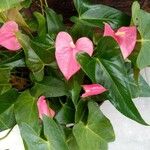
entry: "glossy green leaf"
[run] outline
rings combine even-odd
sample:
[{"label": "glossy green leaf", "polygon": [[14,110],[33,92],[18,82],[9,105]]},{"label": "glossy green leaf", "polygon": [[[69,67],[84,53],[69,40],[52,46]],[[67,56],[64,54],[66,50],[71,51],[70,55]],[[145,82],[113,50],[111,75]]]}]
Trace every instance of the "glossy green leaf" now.
[{"label": "glossy green leaf", "polygon": [[16,90],[12,89],[10,89],[10,90],[1,95],[0,96],[0,114],[4,112],[15,103],[19,95],[19,94]]},{"label": "glossy green leaf", "polygon": [[100,110],[98,105],[94,102],[90,101],[88,104],[89,113],[88,116],[87,124],[85,124],[82,122],[80,122],[74,126],[73,131],[75,137],[80,150],[101,150],[107,150],[107,143],[114,140],[114,132],[109,120],[104,116]]},{"label": "glossy green leaf", "polygon": [[46,44],[39,41],[31,40],[31,46],[35,52],[43,62],[45,65],[49,65],[51,63],[55,60],[55,50],[54,48],[50,43]]},{"label": "glossy green leaf", "polygon": [[141,37],[141,39],[137,39],[139,40],[137,41],[141,43],[141,47],[140,52],[137,59],[137,64],[140,69],[144,68],[145,67],[150,65],[150,58],[149,60],[150,52],[150,32],[149,28],[150,24],[150,13],[143,11],[145,10],[140,9],[140,6],[138,2],[134,2],[132,8],[132,16],[134,24],[136,25]]},{"label": "glossy green leaf", "polygon": [[4,112],[0,114],[0,132],[7,129],[12,128],[16,123],[14,112],[14,106],[13,105],[10,107]]},{"label": "glossy green leaf", "polygon": [[83,82],[84,76],[83,72],[81,72],[77,73],[75,76],[73,76],[71,80],[70,79],[68,83],[70,94],[71,92],[71,98],[73,102],[75,107],[77,106],[80,96],[80,94],[82,87],[81,86]]},{"label": "glossy green leaf", "polygon": [[29,92],[30,91],[24,91],[18,98],[17,102],[16,102],[14,107],[15,109],[15,115],[17,123],[20,124],[23,122],[27,123],[28,124],[33,128],[36,133],[39,133],[40,129],[39,119],[38,115],[37,104],[37,100],[36,98],[31,96]]},{"label": "glossy green leaf", "polygon": [[32,48],[31,46],[29,37],[23,34],[19,33],[17,33],[17,37],[24,50],[25,56],[25,60],[27,67],[31,70],[34,75],[36,79],[36,80],[41,81],[43,78],[44,74],[44,70],[45,64],[43,62],[35,52]]},{"label": "glossy green leaf", "polygon": [[62,104],[62,108],[60,110],[56,115],[55,117],[58,123],[61,124],[65,125],[70,123],[74,123],[74,118],[75,110],[72,102],[70,98],[65,104]]},{"label": "glossy green leaf", "polygon": [[62,30],[63,28],[62,17],[57,14],[56,15],[56,11],[55,13],[52,9],[49,8],[46,8],[45,12],[46,10],[46,16],[47,24],[48,32],[50,35],[55,34]]},{"label": "glossy green leaf", "polygon": [[87,105],[87,101],[83,101],[82,98],[78,103],[76,107],[75,120],[76,123],[80,122],[78,121],[86,122],[88,111]]},{"label": "glossy green leaf", "polygon": [[123,25],[128,25],[130,22],[130,18],[125,14],[124,14],[120,11],[111,7],[103,5],[97,4],[94,5],[90,4],[89,5],[89,0],[74,0],[74,3],[77,10],[79,14],[79,20],[81,20],[85,24],[91,26],[103,28],[103,23],[106,22],[110,24],[113,28],[117,28]]},{"label": "glossy green leaf", "polygon": [[0,59],[1,57],[0,63],[0,67],[6,67],[12,69],[15,67],[24,67],[25,65],[24,59],[23,56],[23,52],[22,51],[15,53],[16,52],[12,53],[8,52],[10,51],[3,50],[5,51],[0,51]]},{"label": "glossy green leaf", "polygon": [[128,117],[142,124],[147,125],[139,113],[132,100],[132,97],[130,92],[130,88],[128,82],[129,78],[128,80],[127,70],[126,70],[124,61],[121,55],[120,50],[117,44],[113,39],[108,37],[103,37],[105,38],[101,39],[98,45],[97,50],[96,57],[92,58],[84,54],[79,54],[78,56],[78,60],[82,68],[87,75],[92,81],[94,83],[98,83],[102,85],[109,90],[109,99],[112,104],[123,114]]},{"label": "glossy green leaf", "polygon": [[44,79],[40,82],[36,82],[34,86],[31,90],[32,95],[38,96],[43,95],[45,95],[47,97],[57,97],[67,95],[67,88],[64,82],[64,81],[54,77],[44,77]]}]

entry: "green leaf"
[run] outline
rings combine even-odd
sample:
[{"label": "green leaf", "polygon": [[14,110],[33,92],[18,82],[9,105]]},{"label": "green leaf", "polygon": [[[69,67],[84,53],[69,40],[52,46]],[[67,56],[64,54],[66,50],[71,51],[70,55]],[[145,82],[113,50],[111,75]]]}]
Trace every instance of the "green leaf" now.
[{"label": "green leaf", "polygon": [[98,4],[94,5],[87,3],[90,1],[86,0],[74,0],[74,3],[77,10],[79,14],[79,20],[85,24],[91,26],[103,28],[103,23],[106,22],[110,24],[113,28],[117,28],[124,25],[129,25],[130,21],[130,19],[127,15],[122,13],[122,12],[118,10],[108,6]]},{"label": "green leaf", "polygon": [[80,96],[81,89],[82,87],[81,86],[83,82],[84,76],[83,72],[79,72],[74,76],[73,77],[71,80],[69,80],[68,84],[69,90],[71,94],[71,98],[73,102],[75,107],[77,106]]},{"label": "green leaf", "polygon": [[85,122],[87,118],[88,111],[87,106],[87,101],[80,100],[77,105],[76,109],[75,118],[75,122],[78,123],[80,121]]},{"label": "green leaf", "polygon": [[37,100],[36,98],[31,96],[29,92],[30,91],[24,91],[19,97],[16,103],[15,104],[14,109],[15,107],[15,115],[17,123],[20,124],[23,122],[27,123],[28,124],[33,128],[36,133],[39,133],[40,129],[39,119],[38,115],[37,104]]},{"label": "green leaf", "polygon": [[67,88],[64,82],[64,81],[54,77],[47,77],[45,76],[43,80],[40,82],[36,82],[34,86],[31,90],[32,95],[36,95],[34,96],[39,97],[41,95],[45,95],[47,97],[58,97],[62,96],[67,95]]},{"label": "green leaf", "polygon": [[150,24],[150,13],[143,11],[145,10],[140,9],[140,6],[138,2],[134,2],[132,8],[132,16],[134,24],[136,25],[141,37],[141,39],[137,39],[139,40],[137,41],[141,43],[141,47],[140,52],[137,59],[137,64],[140,69],[144,68],[145,67],[150,65],[150,58],[149,60],[150,52],[150,32],[149,28]]},{"label": "green leaf", "polygon": [[91,27],[87,25],[86,25],[82,22],[76,17],[72,17],[71,20],[72,22],[76,22],[75,23],[71,29],[71,34],[73,37],[73,38],[77,39],[84,36],[91,38],[93,37],[93,29],[94,31],[93,27]]},{"label": "green leaf", "polygon": [[75,110],[71,100],[70,98],[65,104],[62,104],[62,107],[55,117],[58,123],[61,124],[65,125],[70,123],[74,123],[74,118]]},{"label": "green leaf", "polygon": [[23,57],[23,52],[22,51],[15,53],[16,52],[11,53],[5,50],[4,51],[0,51],[0,59],[1,57],[0,63],[0,67],[6,67],[12,69],[15,67],[24,67],[25,65]]},{"label": "green leaf", "polygon": [[41,13],[37,12],[34,12],[34,16],[36,17],[38,24],[38,31],[37,31],[40,38],[44,38],[46,35],[46,21],[44,17]]},{"label": "green leaf", "polygon": [[141,75],[139,81],[140,92],[138,93],[140,93],[139,96],[142,97],[150,97],[150,86],[149,85]]},{"label": "green leaf", "polygon": [[19,95],[19,94],[16,90],[12,89],[11,89],[10,90],[1,95],[0,96],[0,114],[4,112],[11,106],[15,103]]},{"label": "green leaf", "polygon": [[48,32],[51,36],[52,34],[56,34],[60,31],[63,30],[64,27],[62,21],[62,17],[58,15],[51,9],[46,7],[46,11],[45,9],[46,13],[46,17],[47,23]]},{"label": "green leaf", "polygon": [[21,4],[22,6],[28,8],[32,2],[32,0],[24,0]]},{"label": "green leaf", "polygon": [[10,107],[4,112],[0,114],[0,132],[7,129],[12,128],[16,123],[14,112],[14,106],[13,105]]},{"label": "green leaf", "polygon": [[29,150],[51,150],[50,143],[47,141],[46,141],[40,137],[38,135],[27,123],[22,123],[19,125],[20,133],[21,131],[21,136],[22,136],[25,142],[26,146]]},{"label": "green leaf", "polygon": [[11,88],[10,79],[10,69],[8,68],[0,68],[0,95],[6,92]]},{"label": "green leaf", "polygon": [[112,104],[123,114],[131,119],[132,119],[144,125],[147,125],[139,113],[132,100],[132,97],[130,92],[130,88],[128,83],[129,79],[127,73],[127,72],[124,61],[121,55],[120,50],[117,44],[112,38],[108,37],[103,37],[98,44],[96,57],[95,58],[91,58],[88,56],[84,54],[79,54],[78,56],[78,60],[82,68],[87,75],[92,81],[94,83],[98,83],[102,85],[109,90],[109,99]]},{"label": "green leaf", "polygon": [[53,46],[48,42],[48,44],[41,43],[40,41],[31,40],[31,46],[35,52],[43,62],[45,65],[49,65],[51,63],[55,60],[55,50]]},{"label": "green leaf", "polygon": [[44,131],[45,139],[43,139],[40,137],[38,135],[28,124],[24,123],[23,123],[19,126],[21,131],[21,134],[24,140],[26,145],[27,145],[28,149],[37,150],[68,150],[68,147],[66,143],[65,144],[65,139],[64,134],[57,124],[56,124],[54,120],[45,116],[43,117]]},{"label": "green leaf", "polygon": [[2,12],[9,9],[17,6],[23,1],[26,1],[24,0],[1,0],[0,3],[0,12]]},{"label": "green leaf", "polygon": [[76,140],[72,132],[72,128],[64,127],[63,126],[63,130],[66,136],[66,141],[69,148],[69,150],[79,150],[79,148],[77,144]]},{"label": "green leaf", "polygon": [[80,122],[74,126],[73,131],[75,137],[80,150],[101,150],[107,150],[107,143],[113,141],[114,139],[114,132],[109,120],[104,116],[100,110],[98,105],[94,102],[90,101],[88,104],[89,113],[88,117],[87,124]]},{"label": "green leaf", "polygon": [[49,118],[46,116],[45,115],[43,119],[44,127],[44,134],[46,138],[49,142],[51,149],[52,150],[68,150],[68,147],[65,141],[65,136],[61,129],[59,127],[55,122],[53,119]]},{"label": "green leaf", "polygon": [[29,37],[23,34],[19,33],[17,33],[17,37],[24,50],[25,55],[25,59],[27,67],[30,69],[35,77],[36,80],[41,81],[43,79],[44,73],[44,69],[45,65],[44,63],[35,52],[32,48],[31,46]]}]

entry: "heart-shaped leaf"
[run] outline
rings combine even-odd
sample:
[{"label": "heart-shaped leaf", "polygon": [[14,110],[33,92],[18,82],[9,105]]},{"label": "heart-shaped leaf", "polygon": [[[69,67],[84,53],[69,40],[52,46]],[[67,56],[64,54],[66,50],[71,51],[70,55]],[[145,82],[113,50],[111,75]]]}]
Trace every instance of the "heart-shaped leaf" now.
[{"label": "heart-shaped leaf", "polygon": [[91,26],[103,28],[103,23],[106,22],[110,24],[113,28],[117,28],[124,25],[129,25],[130,21],[130,17],[129,17],[125,14],[124,14],[120,11],[111,7],[103,5],[97,4],[93,5],[89,3],[91,1],[89,0],[74,0],[74,3],[79,15],[79,21],[83,22],[85,24]]},{"label": "heart-shaped leaf", "polygon": [[30,91],[24,91],[18,98],[17,102],[15,104],[15,115],[17,123],[17,124],[21,124],[23,122],[27,123],[33,128],[35,132],[39,134],[40,128],[38,112],[37,107],[37,100],[34,96],[33,98],[30,93],[28,92]]},{"label": "heart-shaped leaf", "polygon": [[90,101],[88,104],[89,113],[88,116],[87,124],[80,122],[73,127],[73,133],[75,137],[80,150],[92,150],[90,149],[99,150],[107,150],[107,143],[114,140],[114,134],[113,129],[109,121],[103,114],[100,110],[98,105],[94,102]]}]

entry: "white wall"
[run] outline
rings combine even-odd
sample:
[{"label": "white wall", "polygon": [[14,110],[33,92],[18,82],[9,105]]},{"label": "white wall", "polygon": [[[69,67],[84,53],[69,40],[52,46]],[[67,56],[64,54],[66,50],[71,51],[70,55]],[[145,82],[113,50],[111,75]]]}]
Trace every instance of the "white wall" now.
[{"label": "white wall", "polygon": [[[102,110],[106,116],[110,119],[115,131],[116,135],[116,141],[112,143],[110,143],[109,148],[109,150],[150,150],[150,127],[143,126],[125,117],[121,114],[107,101],[101,107]],[[7,138],[2,141],[0,141],[0,150],[7,150],[5,149],[14,150],[24,150],[22,141],[19,132],[18,127],[16,126]],[[150,98],[138,98],[138,99],[134,101],[141,114],[146,121],[146,122],[150,123]],[[150,85],[150,69],[145,69],[142,73]],[[6,131],[0,133],[0,137],[1,137],[7,133]]]}]

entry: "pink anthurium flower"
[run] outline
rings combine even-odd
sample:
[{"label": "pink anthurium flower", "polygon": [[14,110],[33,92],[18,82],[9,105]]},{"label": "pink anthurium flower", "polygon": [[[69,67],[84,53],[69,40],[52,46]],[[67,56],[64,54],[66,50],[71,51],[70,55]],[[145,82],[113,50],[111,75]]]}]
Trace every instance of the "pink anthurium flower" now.
[{"label": "pink anthurium flower", "polygon": [[99,84],[91,84],[89,85],[82,85],[82,86],[85,91],[84,95],[83,93],[81,97],[83,98],[91,96],[100,94],[108,90],[106,89],[101,85]]},{"label": "pink anthurium flower", "polygon": [[42,116],[45,115],[51,118],[53,118],[55,116],[55,112],[50,108],[49,107],[46,102],[45,96],[41,96],[41,98],[40,96],[37,102],[37,105],[39,113],[39,118],[43,119],[42,118]]},{"label": "pink anthurium flower", "polygon": [[83,37],[77,40],[78,41],[74,44],[72,37],[66,32],[59,32],[56,38],[55,46],[56,50],[55,55],[57,62],[58,65],[61,71],[67,80],[69,80],[73,74],[74,75],[80,68],[80,65],[78,63],[76,59],[76,54],[79,52],[83,51],[87,53],[91,56],[93,52],[93,44],[91,40],[85,37]]},{"label": "pink anthurium flower", "polygon": [[18,41],[16,37],[15,33],[19,31],[17,23],[13,21],[9,21],[5,23],[4,24],[0,29],[0,45],[11,51],[15,51],[20,49],[21,47],[21,46]]},{"label": "pink anthurium flower", "polygon": [[125,60],[130,54],[131,54],[135,46],[136,42],[137,34],[137,30],[135,26],[129,27],[123,27],[119,28],[116,32],[112,30],[111,26],[109,24],[105,23],[104,32],[104,36],[110,36],[114,38],[116,40],[120,47],[122,54]]}]

